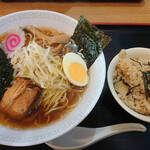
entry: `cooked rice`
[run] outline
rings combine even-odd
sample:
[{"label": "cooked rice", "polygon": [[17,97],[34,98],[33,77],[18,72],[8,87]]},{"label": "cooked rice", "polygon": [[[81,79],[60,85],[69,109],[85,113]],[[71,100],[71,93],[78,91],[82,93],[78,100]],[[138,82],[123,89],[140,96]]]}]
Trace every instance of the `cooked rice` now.
[{"label": "cooked rice", "polygon": [[149,116],[150,116],[150,98],[147,98],[145,93],[144,82],[143,73],[141,72],[145,72],[150,71],[150,65],[148,61],[149,60],[143,60],[140,58],[131,58],[127,57],[125,50],[122,50],[119,54],[119,61],[116,67],[113,78],[114,82],[115,83],[121,80],[122,80],[129,85],[129,88],[132,89],[130,94],[120,95],[122,94],[118,93],[118,97],[129,107],[135,111],[141,114],[143,114]]}]

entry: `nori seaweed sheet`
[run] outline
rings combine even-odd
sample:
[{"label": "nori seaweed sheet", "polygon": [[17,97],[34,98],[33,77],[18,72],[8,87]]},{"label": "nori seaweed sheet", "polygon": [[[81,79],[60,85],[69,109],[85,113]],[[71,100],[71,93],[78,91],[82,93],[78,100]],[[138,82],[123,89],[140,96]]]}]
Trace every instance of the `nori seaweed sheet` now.
[{"label": "nori seaweed sheet", "polygon": [[88,20],[83,16],[80,16],[78,23],[73,34],[73,36],[71,36],[71,38],[79,48],[78,51],[82,50],[81,52],[84,57],[85,60],[88,68],[90,68],[90,67],[94,62],[99,55],[102,50],[106,47],[111,40],[111,39],[108,35],[104,34],[104,32],[100,30],[94,25],[90,24]]},{"label": "nori seaweed sheet", "polygon": [[0,100],[1,100],[5,92],[10,85],[10,84],[13,79],[13,75],[14,69],[13,69],[11,64],[7,58],[6,55],[2,49],[0,49]]}]

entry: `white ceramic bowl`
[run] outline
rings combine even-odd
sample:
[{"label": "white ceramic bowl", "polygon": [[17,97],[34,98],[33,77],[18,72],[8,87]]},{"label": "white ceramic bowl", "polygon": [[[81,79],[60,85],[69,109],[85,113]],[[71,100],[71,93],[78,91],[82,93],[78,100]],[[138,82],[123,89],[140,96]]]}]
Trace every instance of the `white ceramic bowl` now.
[{"label": "white ceramic bowl", "polygon": [[[109,65],[107,75],[108,84],[111,92],[113,96],[120,106],[126,111],[133,116],[143,121],[150,122],[150,117],[143,115],[140,114],[131,109],[118,97],[113,84],[113,77],[114,71],[119,59],[118,55],[116,55],[112,60]],[[141,56],[145,57],[149,57],[150,59],[150,50],[149,48],[135,47],[136,48],[131,48],[126,50],[127,54],[127,56],[134,57],[139,57],[137,56],[143,57]]]},{"label": "white ceramic bowl", "polygon": [[[101,94],[104,85],[106,70],[105,59],[103,53],[100,54],[100,55],[92,66],[89,71],[90,73],[91,80],[89,86],[86,90],[81,100],[81,101],[75,109],[67,115],[66,115],[64,119],[60,120],[55,123],[43,128],[26,130],[18,130],[5,127],[1,125],[0,126],[0,144],[14,146],[26,146],[40,144],[56,138],[62,135],[70,130],[79,124],[91,111],[97,102]],[[77,24],[76,20],[70,17],[56,12],[40,10],[27,10],[29,11],[24,11],[11,14],[0,18],[0,34],[6,32],[9,28],[18,26],[16,27],[31,25],[43,26],[44,27],[54,28],[64,32],[70,35],[72,35],[75,28]]]}]

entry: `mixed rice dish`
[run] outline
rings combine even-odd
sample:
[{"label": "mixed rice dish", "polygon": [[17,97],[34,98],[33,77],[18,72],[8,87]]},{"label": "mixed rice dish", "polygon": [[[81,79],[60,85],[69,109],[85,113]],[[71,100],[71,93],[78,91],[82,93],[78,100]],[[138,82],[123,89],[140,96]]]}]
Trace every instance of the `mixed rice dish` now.
[{"label": "mixed rice dish", "polygon": [[126,51],[125,50],[121,50],[121,51],[118,56],[119,56],[119,61],[115,69],[115,71],[113,77],[114,86],[119,98],[129,107],[133,110],[141,114],[148,116],[150,116],[150,61],[147,60],[149,59],[143,59],[139,57],[135,58],[131,58],[126,55]]}]

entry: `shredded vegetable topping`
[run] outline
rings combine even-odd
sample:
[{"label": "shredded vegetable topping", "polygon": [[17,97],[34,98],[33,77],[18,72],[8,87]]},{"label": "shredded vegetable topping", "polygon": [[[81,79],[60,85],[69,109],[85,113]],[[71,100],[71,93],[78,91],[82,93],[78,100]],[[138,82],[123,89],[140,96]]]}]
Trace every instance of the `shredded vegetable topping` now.
[{"label": "shredded vegetable topping", "polygon": [[11,63],[15,66],[15,74],[13,75],[18,76],[28,77],[30,78],[34,81],[41,87],[43,88],[47,88],[48,86],[55,87],[53,88],[58,87],[62,89],[64,86],[65,88],[68,87],[69,89],[68,85],[62,82],[64,80],[65,82],[66,78],[64,74],[63,75],[62,66],[62,59],[61,57],[50,52],[51,50],[50,46],[46,49],[45,49],[40,46],[34,41],[33,41],[27,46],[22,48],[24,49],[18,53],[11,59]]}]

